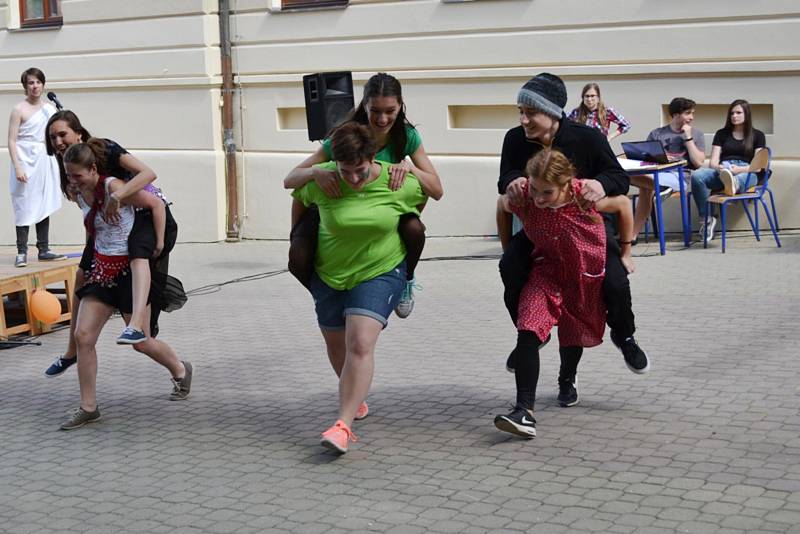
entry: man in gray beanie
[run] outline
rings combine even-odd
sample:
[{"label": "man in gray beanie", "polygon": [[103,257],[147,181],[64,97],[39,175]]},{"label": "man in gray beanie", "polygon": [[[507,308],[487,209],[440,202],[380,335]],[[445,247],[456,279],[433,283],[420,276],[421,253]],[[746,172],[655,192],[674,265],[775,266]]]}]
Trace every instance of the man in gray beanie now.
[{"label": "man in gray beanie", "polygon": [[[520,125],[507,132],[502,147],[498,193],[507,195],[511,203],[519,203],[526,179],[524,172],[527,162],[544,147],[551,147],[564,153],[577,170],[577,175],[587,179],[580,193],[584,202],[595,202],[606,196],[626,195],[630,184],[629,177],[620,166],[605,137],[597,130],[569,121],[563,111],[568,99],[565,86],[560,77],[543,72],[529,80],[520,90],[517,97]],[[604,298],[608,311],[607,322],[611,330],[611,339],[623,354],[627,366],[634,373],[641,374],[649,371],[649,359],[633,338],[635,327],[627,272],[620,259],[621,247],[631,247],[631,242],[617,243],[613,220],[605,215],[607,238],[606,270],[603,285]],[[511,237],[511,215],[497,210],[498,231],[504,252],[499,266],[504,286],[504,301],[513,321],[516,326],[519,295],[529,276],[533,245],[522,230]],[[518,345],[508,358],[507,368],[516,374],[517,388],[535,392],[538,375],[538,349],[546,340],[530,340],[530,332],[519,332]],[[498,415],[494,422],[498,428],[531,438],[536,433],[531,406],[517,406],[509,415]],[[575,380],[576,358],[562,352],[561,370],[559,374],[559,403],[563,406],[572,406],[578,402]]]},{"label": "man in gray beanie", "polygon": [[557,76],[547,73],[542,73],[525,83],[518,93],[517,101],[519,106],[525,106],[539,111],[558,120],[564,112],[564,107],[567,102],[567,95],[565,86],[562,80]]}]

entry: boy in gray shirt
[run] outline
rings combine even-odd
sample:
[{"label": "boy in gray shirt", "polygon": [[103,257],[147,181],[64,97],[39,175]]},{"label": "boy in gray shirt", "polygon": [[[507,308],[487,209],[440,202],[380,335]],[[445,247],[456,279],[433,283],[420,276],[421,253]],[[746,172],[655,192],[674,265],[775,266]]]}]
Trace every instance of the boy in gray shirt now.
[{"label": "boy in gray shirt", "polygon": [[[660,141],[669,158],[674,160],[685,159],[689,169],[697,169],[703,165],[705,158],[705,151],[704,134],[699,129],[692,126],[694,118],[696,104],[692,99],[677,97],[671,101],[668,108],[671,118],[670,123],[662,127],[652,130],[646,139],[650,141]],[[636,176],[631,178],[631,183],[640,188],[640,197],[634,220],[634,228],[636,235],[641,231],[652,208],[653,178],[649,176]],[[667,187],[673,190],[679,190],[679,176],[677,172],[659,172],[659,185],[663,188]],[[684,172],[684,179],[688,181],[689,173]]]}]

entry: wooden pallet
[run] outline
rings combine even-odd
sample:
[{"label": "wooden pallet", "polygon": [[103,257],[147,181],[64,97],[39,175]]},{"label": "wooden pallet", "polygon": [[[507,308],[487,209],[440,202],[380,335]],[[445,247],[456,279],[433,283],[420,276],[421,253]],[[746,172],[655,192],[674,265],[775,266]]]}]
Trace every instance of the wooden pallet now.
[{"label": "wooden pallet", "polygon": [[[15,268],[11,266],[0,267],[0,295],[4,306],[0,314],[0,336],[5,337],[22,334],[37,335],[51,331],[53,325],[70,321],[72,314],[72,296],[74,292],[74,283],[78,262],[77,258],[51,263],[41,263],[35,262],[24,268]],[[66,309],[53,324],[44,324],[32,316],[29,303],[34,289],[39,288],[45,288],[49,286],[57,286],[59,291],[63,286],[63,291],[66,296]],[[25,321],[21,324],[8,327],[6,313],[8,305],[7,299],[20,301],[24,307],[25,313]]]}]

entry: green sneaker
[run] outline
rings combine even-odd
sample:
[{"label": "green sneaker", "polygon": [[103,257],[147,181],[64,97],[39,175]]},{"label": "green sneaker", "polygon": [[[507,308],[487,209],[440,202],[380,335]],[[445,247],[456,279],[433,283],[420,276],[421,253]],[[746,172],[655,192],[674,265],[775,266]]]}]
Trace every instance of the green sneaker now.
[{"label": "green sneaker", "polygon": [[176,401],[179,400],[184,400],[189,397],[190,393],[193,374],[193,367],[191,363],[182,360],[182,362],[185,368],[185,376],[179,380],[172,379],[174,388],[172,393],[170,395],[170,400]]},{"label": "green sneaker", "polygon": [[101,415],[98,407],[92,412],[88,412],[79,407],[73,413],[67,421],[61,425],[60,430],[73,430],[81,427],[89,423],[95,422],[101,420]]}]

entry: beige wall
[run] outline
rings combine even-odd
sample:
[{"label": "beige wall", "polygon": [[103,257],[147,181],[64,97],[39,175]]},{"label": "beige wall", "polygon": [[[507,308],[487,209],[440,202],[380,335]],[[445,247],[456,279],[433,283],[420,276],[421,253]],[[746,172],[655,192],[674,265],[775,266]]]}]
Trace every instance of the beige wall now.
[{"label": "beige wall", "polygon": [[[155,170],[181,226],[180,238],[184,241],[207,241],[223,239],[225,215],[224,188],[224,163],[221,143],[219,110],[220,84],[219,34],[215,0],[136,0],[62,0],[64,23],[60,29],[8,31],[9,9],[18,9],[16,1],[0,0],[0,110],[4,110],[0,135],[0,176],[7,181],[9,169],[5,122],[12,106],[23,97],[18,78],[24,69],[35,65],[47,74],[47,89],[55,91],[66,107],[75,111],[92,134],[114,139]],[[83,232],[77,207],[66,205],[52,217],[51,241],[55,243],[80,243]],[[0,204],[0,243],[14,243],[13,220],[10,202],[7,197]]]},{"label": "beige wall", "polygon": [[[706,126],[706,145],[724,119],[724,106],[736,97],[773,106],[768,141],[776,156],[775,188],[783,227],[800,227],[800,212],[790,200],[800,191],[800,129],[793,113],[800,80],[800,5],[794,0],[731,3],[726,0],[688,1],[620,0],[586,12],[585,0],[484,0],[450,4],[435,0],[401,1],[353,0],[347,9],[272,13],[263,0],[231,0],[234,68],[240,88],[236,118],[243,238],[286,238],[290,201],[280,182],[289,170],[315,148],[304,131],[301,75],[318,71],[353,70],[357,93],[370,74],[383,69],[402,79],[410,119],[416,124],[447,189],[443,201],[430,203],[424,215],[431,235],[491,234],[494,230],[493,214],[499,150],[505,130],[517,124],[514,106],[517,89],[533,74],[546,70],[561,75],[567,83],[570,108],[578,103],[579,90],[586,81],[599,81],[606,102],[616,106],[634,125],[623,140],[638,140],[663,123],[662,108],[673,96],[689,96],[701,104],[698,121]],[[49,85],[98,135],[111,136],[156,168],[181,224],[181,240],[214,240],[224,238],[224,175],[218,107],[220,81],[216,0],[63,0],[64,27],[59,30],[9,32],[0,27],[0,109],[7,110],[21,97],[16,77],[28,65],[37,65],[48,73]],[[63,209],[53,239],[74,240],[81,234],[73,213]],[[0,202],[1,242],[13,242],[9,202]],[[670,229],[676,229],[678,205],[667,207]],[[9,0],[0,0],[0,26],[8,20]],[[0,168],[7,168],[7,156],[0,151]]]},{"label": "beige wall", "polygon": [[[276,108],[303,108],[301,75],[315,71],[353,70],[357,93],[370,74],[383,69],[401,78],[411,120],[416,124],[446,187],[443,201],[429,203],[424,216],[430,235],[490,234],[494,232],[493,209],[500,147],[505,130],[517,124],[514,106],[517,89],[532,75],[545,70],[561,75],[567,83],[570,108],[578,104],[579,89],[588,81],[599,81],[606,101],[619,109],[634,125],[622,140],[642,140],[652,128],[662,125],[662,106],[675,96],[689,96],[701,104],[727,104],[737,97],[773,105],[773,133],[767,137],[777,156],[774,186],[780,199],[781,222],[785,226],[800,226],[800,213],[789,200],[800,191],[800,152],[796,142],[800,129],[792,113],[800,80],[799,4],[794,1],[731,3],[725,0],[664,2],[635,0],[609,2],[587,14],[583,0],[489,0],[449,4],[433,0],[414,2],[358,2],[343,10],[269,14],[258,0],[239,0],[233,29],[237,37],[236,63],[244,103],[245,237],[285,237],[290,206],[280,184],[286,172],[315,148],[302,130],[279,130]],[[706,118],[701,111],[698,121],[708,125],[706,139],[709,150],[714,131],[724,123],[724,109]],[[678,229],[678,203],[666,209],[670,230]]]}]

